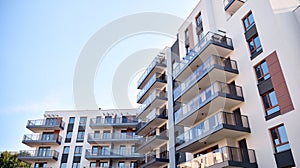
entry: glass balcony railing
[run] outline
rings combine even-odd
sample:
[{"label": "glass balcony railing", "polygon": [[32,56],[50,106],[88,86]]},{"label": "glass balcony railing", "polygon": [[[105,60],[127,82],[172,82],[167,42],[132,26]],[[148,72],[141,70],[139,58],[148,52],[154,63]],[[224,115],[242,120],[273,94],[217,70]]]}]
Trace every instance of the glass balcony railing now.
[{"label": "glass balcony railing", "polygon": [[159,74],[155,73],[148,82],[138,94],[137,97],[137,101],[139,101],[151,87],[156,81],[159,81],[166,82],[167,79],[166,78],[165,74]]},{"label": "glass balcony railing", "polygon": [[146,155],[144,160],[142,161],[141,165],[146,165],[150,163],[161,162],[163,162],[168,163],[169,161],[169,151],[165,151],[158,154],[160,155],[157,155],[155,151],[154,152],[150,152],[152,153]]},{"label": "glass balcony railing", "polygon": [[138,115],[142,113],[146,108],[148,108],[149,105],[157,98],[167,99],[167,92],[159,89],[155,89],[143,103],[144,104],[141,104],[137,110],[139,114]]},{"label": "glass balcony railing", "polygon": [[37,142],[41,142],[45,143],[50,142],[56,142],[60,144],[62,139],[62,137],[56,134],[27,134],[29,135],[24,135],[23,140],[22,142],[25,143],[31,142],[32,143]]},{"label": "glass balcony railing", "polygon": [[190,51],[178,65],[174,68],[173,73],[173,77],[174,79],[191,63],[207,46],[212,43],[223,46],[229,48],[233,49],[232,40],[231,38],[227,37],[226,36],[211,32],[208,32],[199,42],[194,48],[194,49]]},{"label": "glass balcony railing", "polygon": [[137,147],[138,149],[148,145],[150,145],[148,144],[156,140],[157,139],[168,140],[168,130],[166,130],[157,135],[146,136],[140,139],[139,140],[137,143]]},{"label": "glass balcony railing", "polygon": [[208,87],[200,93],[190,101],[186,104],[181,107],[180,109],[175,112],[175,122],[177,122],[188,114],[190,114],[194,112],[198,109],[199,109],[203,106],[209,101],[213,99],[215,97],[220,93],[226,95],[230,95],[233,97],[235,97],[243,100],[242,88],[239,86],[237,86],[220,82],[214,82],[213,84]]},{"label": "glass balcony railing", "polygon": [[59,153],[57,151],[53,150],[27,150],[23,151],[20,151],[20,153],[18,157],[21,160],[27,160],[25,159],[32,160],[43,160],[52,159],[57,160]]},{"label": "glass balcony railing", "polygon": [[154,108],[146,117],[143,121],[139,122],[138,126],[137,124],[137,129],[139,133],[140,129],[144,128],[145,126],[146,125],[152,122],[154,119],[159,118],[166,118],[167,120],[167,109],[165,108],[160,108],[162,109],[156,108]]},{"label": "glass balcony railing", "polygon": [[179,168],[185,168],[204,167],[208,167],[224,162],[228,161],[232,161],[235,162],[235,165],[230,165],[231,163],[227,163],[230,164],[227,166],[237,166],[238,163],[243,163],[256,164],[256,160],[255,151],[251,149],[246,149],[244,150],[240,148],[227,146],[222,148],[221,148],[209,153],[205,154],[203,154],[191,160],[181,164],[176,167]]},{"label": "glass balcony railing", "polygon": [[139,79],[137,83],[138,88],[143,82],[149,74],[154,68],[157,64],[161,64],[165,66],[166,66],[166,60],[164,56],[157,56],[151,63],[148,67],[144,72],[140,78]]},{"label": "glass balcony railing", "polygon": [[118,125],[136,124],[138,123],[138,122],[137,118],[133,117],[134,118],[125,118],[119,117],[117,118],[94,118],[90,119],[90,126],[92,127],[97,126]]},{"label": "glass balcony railing", "polygon": [[97,141],[118,140],[122,141],[125,140],[137,140],[141,138],[141,137],[134,134],[122,133],[105,133],[97,134],[92,133],[88,134],[88,141]]},{"label": "glass balcony railing", "polygon": [[187,90],[192,86],[199,80],[208,73],[212,68],[217,67],[233,72],[237,72],[237,65],[236,61],[228,59],[212,55],[214,56],[211,56],[200,66],[186,79],[176,88],[175,88],[173,93],[174,95],[174,100],[177,100],[179,96],[180,96]]},{"label": "glass balcony railing", "polygon": [[176,144],[179,145],[203,138],[219,130],[220,126],[225,125],[235,126],[238,128],[249,128],[248,116],[241,115],[240,122],[238,121],[236,117],[233,113],[223,112],[219,112],[200,123],[194,127],[188,130],[182,134],[176,137]]},{"label": "glass balcony railing", "polygon": [[62,118],[48,118],[46,119],[32,120],[28,120],[27,127],[28,128],[53,128],[57,127],[63,129],[65,124],[62,120]]},{"label": "glass balcony railing", "polygon": [[97,150],[87,149],[86,152],[86,158],[93,157],[97,158],[98,157],[125,157],[123,158],[130,157],[143,157],[143,155],[135,152],[133,149],[129,148],[124,148],[126,149],[113,149],[101,150]]}]

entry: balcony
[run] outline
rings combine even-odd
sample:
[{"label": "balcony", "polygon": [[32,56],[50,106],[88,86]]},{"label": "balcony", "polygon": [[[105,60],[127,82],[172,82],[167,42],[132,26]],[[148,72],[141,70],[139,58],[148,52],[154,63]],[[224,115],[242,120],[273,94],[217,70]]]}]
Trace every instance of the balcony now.
[{"label": "balcony", "polygon": [[104,133],[100,134],[88,134],[88,143],[93,144],[107,144],[121,142],[121,143],[130,142],[134,142],[138,141],[141,137],[140,137],[136,135],[130,134],[132,135],[117,133]]},{"label": "balcony", "polygon": [[236,61],[217,56],[212,55],[203,63],[187,78],[176,88],[174,90],[174,102],[182,96],[184,101],[185,100],[189,100],[197,94],[199,93],[199,88],[204,88],[208,87],[211,83],[212,82],[216,80],[223,82],[228,82],[238,75],[238,70]]},{"label": "balcony", "polygon": [[230,147],[226,146],[226,147],[221,148],[209,153],[205,154],[202,155],[191,160],[181,164],[176,167],[179,168],[183,168],[206,167],[212,168],[229,167],[238,167],[257,168],[258,166],[256,160],[255,151],[251,149],[242,149],[234,147]]},{"label": "balcony", "polygon": [[201,92],[189,102],[185,104],[175,112],[175,125],[182,125],[188,127],[190,127],[204,118],[210,113],[216,112],[220,109],[231,109],[241,104],[244,100],[241,87],[236,85],[228,84],[220,82],[216,82]]},{"label": "balcony", "polygon": [[166,60],[164,56],[157,56],[151,63],[147,69],[144,72],[140,78],[137,83],[137,87],[138,89],[142,89],[149,79],[149,76],[151,76],[155,73],[161,73],[165,71],[166,67]]},{"label": "balcony", "polygon": [[175,79],[179,81],[183,81],[185,77],[190,75],[192,71],[188,68],[195,67],[207,59],[209,55],[218,55],[224,57],[225,57],[233,50],[232,39],[228,37],[225,36],[227,35],[221,35],[216,33],[210,32],[208,32],[199,42],[194,48],[194,49],[185,56],[181,62],[174,67],[173,74],[173,79]]},{"label": "balcony", "polygon": [[166,142],[168,141],[168,131],[164,131],[158,135],[150,136],[142,138],[138,141],[137,150],[135,150],[139,153],[143,153],[144,154],[150,151],[155,148],[159,147],[160,146]]},{"label": "balcony", "polygon": [[47,130],[63,130],[65,125],[65,124],[62,120],[62,118],[46,118],[48,119],[31,120],[28,121],[26,128],[27,128],[32,131],[36,133],[40,131]]},{"label": "balcony", "polygon": [[160,167],[169,163],[169,153],[168,151],[164,151],[159,154],[159,156],[154,152],[153,152],[146,156],[144,161],[143,162],[140,167],[143,168],[147,168]]},{"label": "balcony", "polygon": [[57,151],[53,150],[46,150],[42,151],[36,150],[29,150],[25,151],[20,151],[18,158],[23,161],[57,161],[58,159],[59,153]]},{"label": "balcony", "polygon": [[23,143],[31,147],[34,147],[40,145],[60,145],[61,143],[62,137],[56,134],[30,134],[28,135],[24,135],[22,142]]},{"label": "balcony", "polygon": [[147,116],[145,120],[141,122],[137,125],[137,135],[144,136],[145,136],[151,131],[157,127],[165,122],[168,118],[167,114],[167,110],[164,108],[160,109],[158,108],[154,108]]},{"label": "balcony", "polygon": [[137,103],[140,103],[144,101],[155,88],[164,88],[162,87],[166,86],[167,81],[166,76],[165,74],[161,74],[155,73],[148,82],[138,94],[137,97]]},{"label": "balcony", "polygon": [[135,118],[132,119],[119,117],[117,118],[108,118],[110,119],[102,118],[94,118],[90,119],[90,124],[89,126],[93,129],[107,128],[116,127],[127,127],[134,128],[138,124],[138,120]]},{"label": "balcony", "polygon": [[167,92],[159,89],[155,89],[143,103],[143,104],[140,105],[138,109],[137,108],[138,113],[137,117],[140,118],[145,118],[154,108],[158,108],[165,104],[167,100]]},{"label": "balcony", "polygon": [[250,129],[248,121],[248,117],[243,115],[237,115],[233,113],[224,112],[220,112],[216,114],[201,122],[197,125],[177,137],[176,138],[176,150],[182,152],[194,152],[205,146],[216,142],[222,139],[227,138],[236,138],[250,133]]},{"label": "balcony", "polygon": [[85,158],[88,160],[108,159],[140,159],[144,157],[144,155],[134,152],[129,148],[124,149],[126,150],[108,150],[94,151],[90,149],[85,151],[87,152],[86,153]]},{"label": "balcony", "polygon": [[224,6],[224,10],[228,13],[232,15],[244,4],[244,0],[223,0]]}]

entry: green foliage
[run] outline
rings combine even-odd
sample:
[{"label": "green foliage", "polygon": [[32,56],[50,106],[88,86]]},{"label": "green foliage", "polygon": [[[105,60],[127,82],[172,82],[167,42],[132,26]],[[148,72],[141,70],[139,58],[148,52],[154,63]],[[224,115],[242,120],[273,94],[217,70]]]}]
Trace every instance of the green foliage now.
[{"label": "green foliage", "polygon": [[0,163],[0,168],[21,168],[19,167],[24,168],[30,168],[31,164],[18,160],[18,154],[16,153],[11,153],[6,151],[2,153],[1,152]]}]

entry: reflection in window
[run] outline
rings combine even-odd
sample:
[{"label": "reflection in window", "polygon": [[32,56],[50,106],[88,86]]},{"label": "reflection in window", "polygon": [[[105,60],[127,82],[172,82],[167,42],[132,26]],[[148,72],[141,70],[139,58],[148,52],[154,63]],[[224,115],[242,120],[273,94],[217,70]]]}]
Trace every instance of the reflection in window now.
[{"label": "reflection in window", "polygon": [[285,129],[284,125],[280,125],[274,128],[270,129],[271,134],[274,146],[276,152],[279,152],[284,151],[290,149],[290,147],[287,135]]},{"label": "reflection in window", "polygon": [[270,77],[268,66],[266,61],[261,62],[259,65],[258,64],[255,68],[257,78],[258,82],[259,82],[269,79]]},{"label": "reflection in window", "polygon": [[268,115],[274,114],[274,113],[279,111],[280,110],[274,89],[273,91],[268,92],[262,96],[263,101],[267,116]]}]

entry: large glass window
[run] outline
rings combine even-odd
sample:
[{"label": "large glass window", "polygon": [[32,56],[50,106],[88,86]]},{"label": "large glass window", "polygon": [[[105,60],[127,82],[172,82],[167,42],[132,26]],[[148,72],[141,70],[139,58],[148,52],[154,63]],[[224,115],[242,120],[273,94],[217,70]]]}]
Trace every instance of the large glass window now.
[{"label": "large glass window", "polygon": [[59,168],[67,168],[67,163],[61,163],[61,167]]},{"label": "large glass window", "polygon": [[105,123],[107,124],[111,124],[112,122],[112,116],[105,116]]},{"label": "large glass window", "polygon": [[202,23],[202,17],[201,13],[199,13],[196,18],[196,22],[197,26],[200,26]]},{"label": "large glass window", "polygon": [[101,149],[101,154],[104,155],[109,155],[109,146],[103,146]]},{"label": "large glass window", "polygon": [[78,131],[77,138],[77,142],[83,142],[84,140],[85,131]]},{"label": "large glass window", "polygon": [[77,146],[75,147],[74,156],[81,156],[82,152],[82,146]]},{"label": "large glass window", "polygon": [[284,151],[290,149],[290,147],[288,139],[284,125],[280,125],[275,127],[271,129],[270,128],[271,136],[273,141],[274,147],[276,152],[279,152]]},{"label": "large glass window", "polygon": [[276,91],[272,90],[268,92],[263,95],[262,96],[263,101],[267,116],[268,115],[270,115],[274,113],[279,111],[280,110],[280,106],[279,108],[278,103],[275,92]]},{"label": "large glass window", "polygon": [[121,168],[125,168],[125,162],[123,161],[119,161],[118,163],[118,167]]},{"label": "large glass window", "polygon": [[124,139],[125,139],[127,135],[127,131],[125,130],[121,130],[121,138]]},{"label": "large glass window", "polygon": [[91,162],[90,164],[90,168],[96,168],[97,166],[96,162]]},{"label": "large glass window", "polygon": [[126,153],[126,146],[125,145],[121,145],[120,148],[119,152],[121,156],[122,155],[125,155]]},{"label": "large glass window", "polygon": [[80,163],[73,163],[72,166],[72,168],[80,168]]},{"label": "large glass window", "polygon": [[257,34],[254,36],[249,40],[248,41],[249,48],[251,55],[255,53],[260,51],[262,48],[260,40],[258,34]]},{"label": "large glass window", "polygon": [[270,77],[268,66],[266,61],[261,62],[259,65],[258,64],[255,68],[257,78],[258,82],[259,82],[269,79]]},{"label": "large glass window", "polygon": [[70,149],[70,147],[69,146],[65,146],[63,152],[63,154],[68,154]]},{"label": "large glass window", "polygon": [[110,130],[106,130],[104,131],[103,132],[103,139],[110,139],[111,137],[111,135]]},{"label": "large glass window", "polygon": [[108,167],[108,162],[100,162],[100,168],[103,168],[101,167],[106,168]]},{"label": "large glass window", "polygon": [[80,117],[79,125],[81,126],[85,126],[87,121],[87,117]]},{"label": "large glass window", "polygon": [[69,120],[69,124],[74,124],[75,120],[75,117],[70,117]]},{"label": "large glass window", "polygon": [[249,12],[244,18],[243,20],[243,24],[245,29],[245,31],[249,30],[252,26],[253,25],[255,24],[254,19],[252,13],[253,12]]}]

